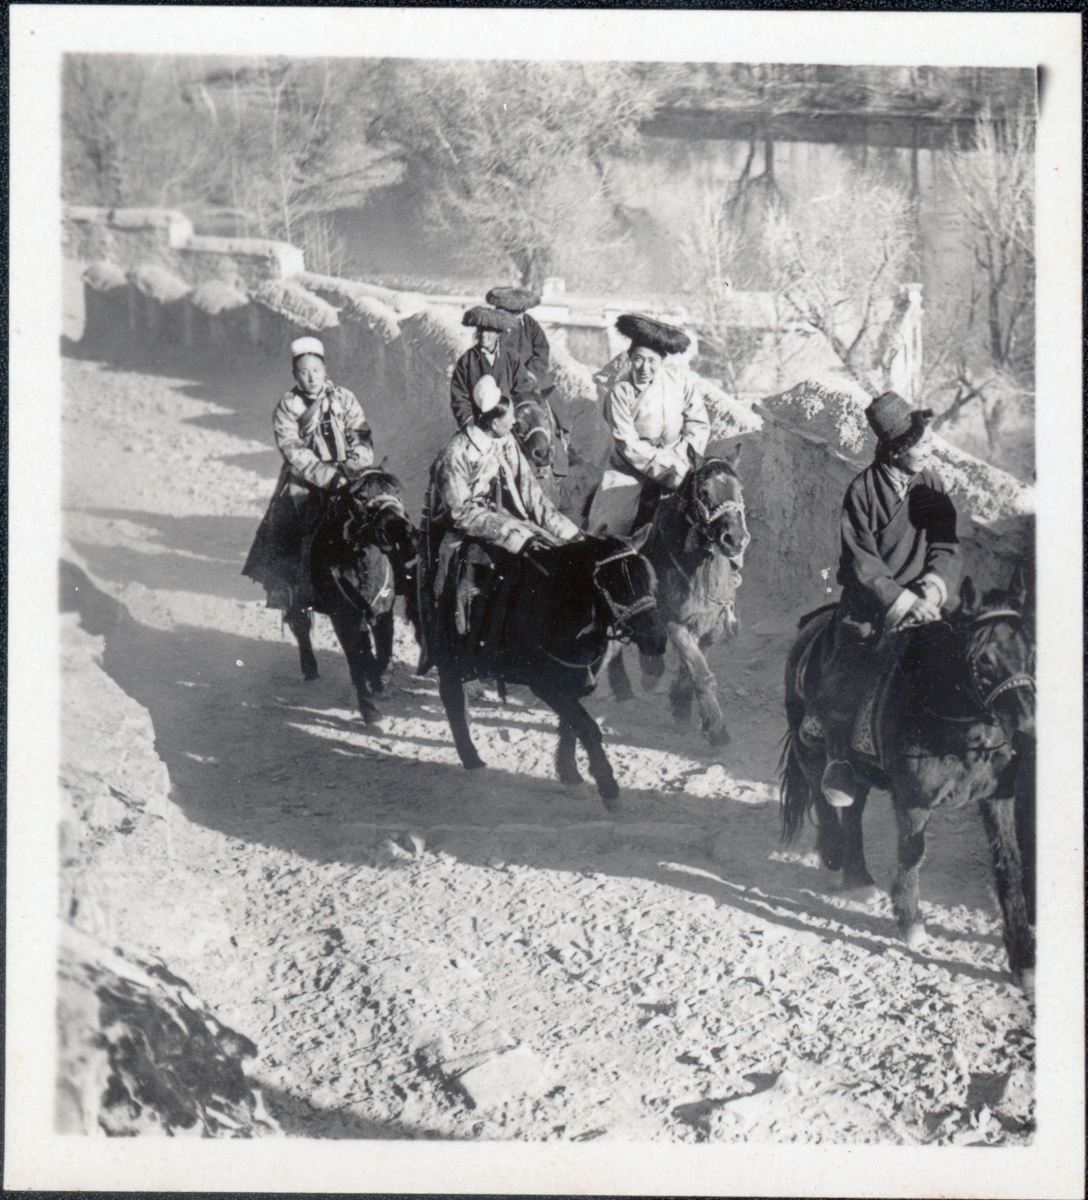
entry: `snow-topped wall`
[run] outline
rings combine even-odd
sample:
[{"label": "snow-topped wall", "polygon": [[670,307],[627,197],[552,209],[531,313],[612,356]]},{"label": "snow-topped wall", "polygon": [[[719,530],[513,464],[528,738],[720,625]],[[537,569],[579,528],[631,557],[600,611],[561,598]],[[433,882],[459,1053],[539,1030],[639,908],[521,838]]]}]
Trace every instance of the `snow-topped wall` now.
[{"label": "snow-topped wall", "polygon": [[[308,272],[296,247],[238,239],[195,238],[183,216],[154,210],[68,210],[65,228],[65,254],[84,263],[84,346],[109,345],[112,352],[171,343],[190,350],[193,369],[217,354],[283,357],[291,339],[310,332],[324,340],[331,377],[357,394],[370,420],[378,452],[402,478],[410,511],[418,516],[431,462],[454,430],[449,403],[449,378],[456,359],[472,341],[454,297],[432,298],[366,283]],[[752,537],[739,604],[742,617],[814,607],[837,594],[838,510],[850,479],[870,461],[875,443],[863,413],[870,398],[859,386],[839,377],[811,379],[755,404],[730,396],[696,375],[713,423],[712,449],[740,440],[744,447],[737,469],[744,484]],[[983,589],[1007,585],[1015,564],[1032,556],[1034,530],[1032,490],[1010,475],[938,439],[933,455],[957,506],[968,571]],[[547,326],[551,333],[557,390],[572,414],[572,472],[565,487],[566,507],[576,519],[599,476],[611,442],[601,416],[602,399],[627,365],[624,353],[601,365],[580,362],[569,353],[564,330]]]}]

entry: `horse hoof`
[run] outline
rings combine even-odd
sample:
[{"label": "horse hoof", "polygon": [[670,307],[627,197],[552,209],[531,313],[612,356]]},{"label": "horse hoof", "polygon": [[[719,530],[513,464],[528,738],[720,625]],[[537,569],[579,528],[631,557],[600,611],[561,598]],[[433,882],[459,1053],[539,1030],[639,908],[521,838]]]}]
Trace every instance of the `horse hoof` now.
[{"label": "horse hoof", "polygon": [[928,937],[924,923],[918,922],[910,926],[910,927],[903,936],[903,940],[909,949],[919,949],[927,943]]},{"label": "horse hoof", "polygon": [[486,763],[477,756],[474,760],[466,761],[462,763],[464,769],[469,771],[482,769],[486,767]]},{"label": "horse hoof", "polygon": [[305,682],[312,682],[318,680],[320,676],[318,671],[315,667],[313,670],[304,671],[303,676]]},{"label": "horse hoof", "polygon": [[633,690],[629,687],[619,689],[614,689],[613,694],[614,701],[618,703],[625,703],[633,699],[634,695]]},{"label": "horse hoof", "polygon": [[843,898],[865,905],[874,905],[882,898],[882,893],[875,883],[853,887],[844,887],[842,893]]},{"label": "horse hoof", "polygon": [[1035,968],[1032,967],[1012,972],[1013,983],[1029,997],[1033,997],[1035,993]]},{"label": "horse hoof", "polygon": [[711,729],[704,728],[703,732],[709,744],[717,748],[724,747],[730,743],[731,737],[726,728],[723,726],[718,729],[709,728]]},{"label": "horse hoof", "polygon": [[619,787],[613,780],[598,784],[598,791],[607,812],[616,812],[619,807]]}]

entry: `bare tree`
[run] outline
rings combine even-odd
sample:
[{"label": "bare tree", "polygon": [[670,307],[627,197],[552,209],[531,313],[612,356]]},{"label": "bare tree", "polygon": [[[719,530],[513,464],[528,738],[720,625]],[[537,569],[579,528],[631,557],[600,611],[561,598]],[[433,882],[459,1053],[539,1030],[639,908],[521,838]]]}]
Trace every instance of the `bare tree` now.
[{"label": "bare tree", "polygon": [[1031,409],[1034,397],[1034,328],[1035,304],[1034,111],[1024,105],[998,119],[986,109],[976,121],[971,145],[948,152],[945,164],[963,219],[973,265],[963,293],[944,296],[934,326],[928,375],[934,389],[945,401],[935,423],[939,427],[955,421],[967,407],[978,402],[991,452],[998,449],[1003,422]]},{"label": "bare tree", "polygon": [[456,230],[463,240],[465,259],[486,268],[513,268],[524,285],[538,286],[546,275],[561,271],[584,277],[588,263],[623,246],[623,233],[611,199],[609,158],[637,144],[639,120],[652,109],[651,92],[623,65],[584,63],[454,62],[391,65],[379,135],[399,143],[421,192],[429,197],[428,216],[439,227]]},{"label": "bare tree", "polygon": [[915,211],[905,190],[878,177],[844,166],[837,180],[830,181],[831,191],[804,202],[769,208],[762,234],[781,308],[824,336],[848,372],[872,392],[887,386],[889,323],[896,322],[901,285],[914,273]]}]

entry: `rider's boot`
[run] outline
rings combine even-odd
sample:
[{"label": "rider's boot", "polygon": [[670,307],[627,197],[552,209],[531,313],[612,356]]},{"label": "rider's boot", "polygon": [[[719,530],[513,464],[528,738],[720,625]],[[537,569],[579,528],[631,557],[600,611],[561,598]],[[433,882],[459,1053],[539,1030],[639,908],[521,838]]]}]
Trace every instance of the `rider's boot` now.
[{"label": "rider's boot", "polygon": [[854,791],[859,783],[853,768],[847,759],[847,749],[849,742],[849,729],[834,728],[828,729],[827,744],[827,754],[828,760],[821,779],[821,790],[828,803],[835,808],[847,808],[854,804]]}]

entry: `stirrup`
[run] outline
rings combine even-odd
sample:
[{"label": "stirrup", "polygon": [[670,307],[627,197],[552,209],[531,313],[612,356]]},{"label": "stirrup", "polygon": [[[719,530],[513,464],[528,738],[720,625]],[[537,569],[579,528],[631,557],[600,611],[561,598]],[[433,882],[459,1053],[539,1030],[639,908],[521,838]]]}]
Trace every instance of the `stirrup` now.
[{"label": "stirrup", "polygon": [[857,784],[857,778],[850,764],[842,760],[834,760],[827,763],[821,779],[821,790],[829,805],[835,808],[847,808],[854,804],[854,796],[849,789]]},{"label": "stirrup", "polygon": [[822,747],[826,738],[826,730],[820,718],[814,714],[809,714],[804,717],[799,728],[799,736],[802,743],[810,749],[816,749]]}]

